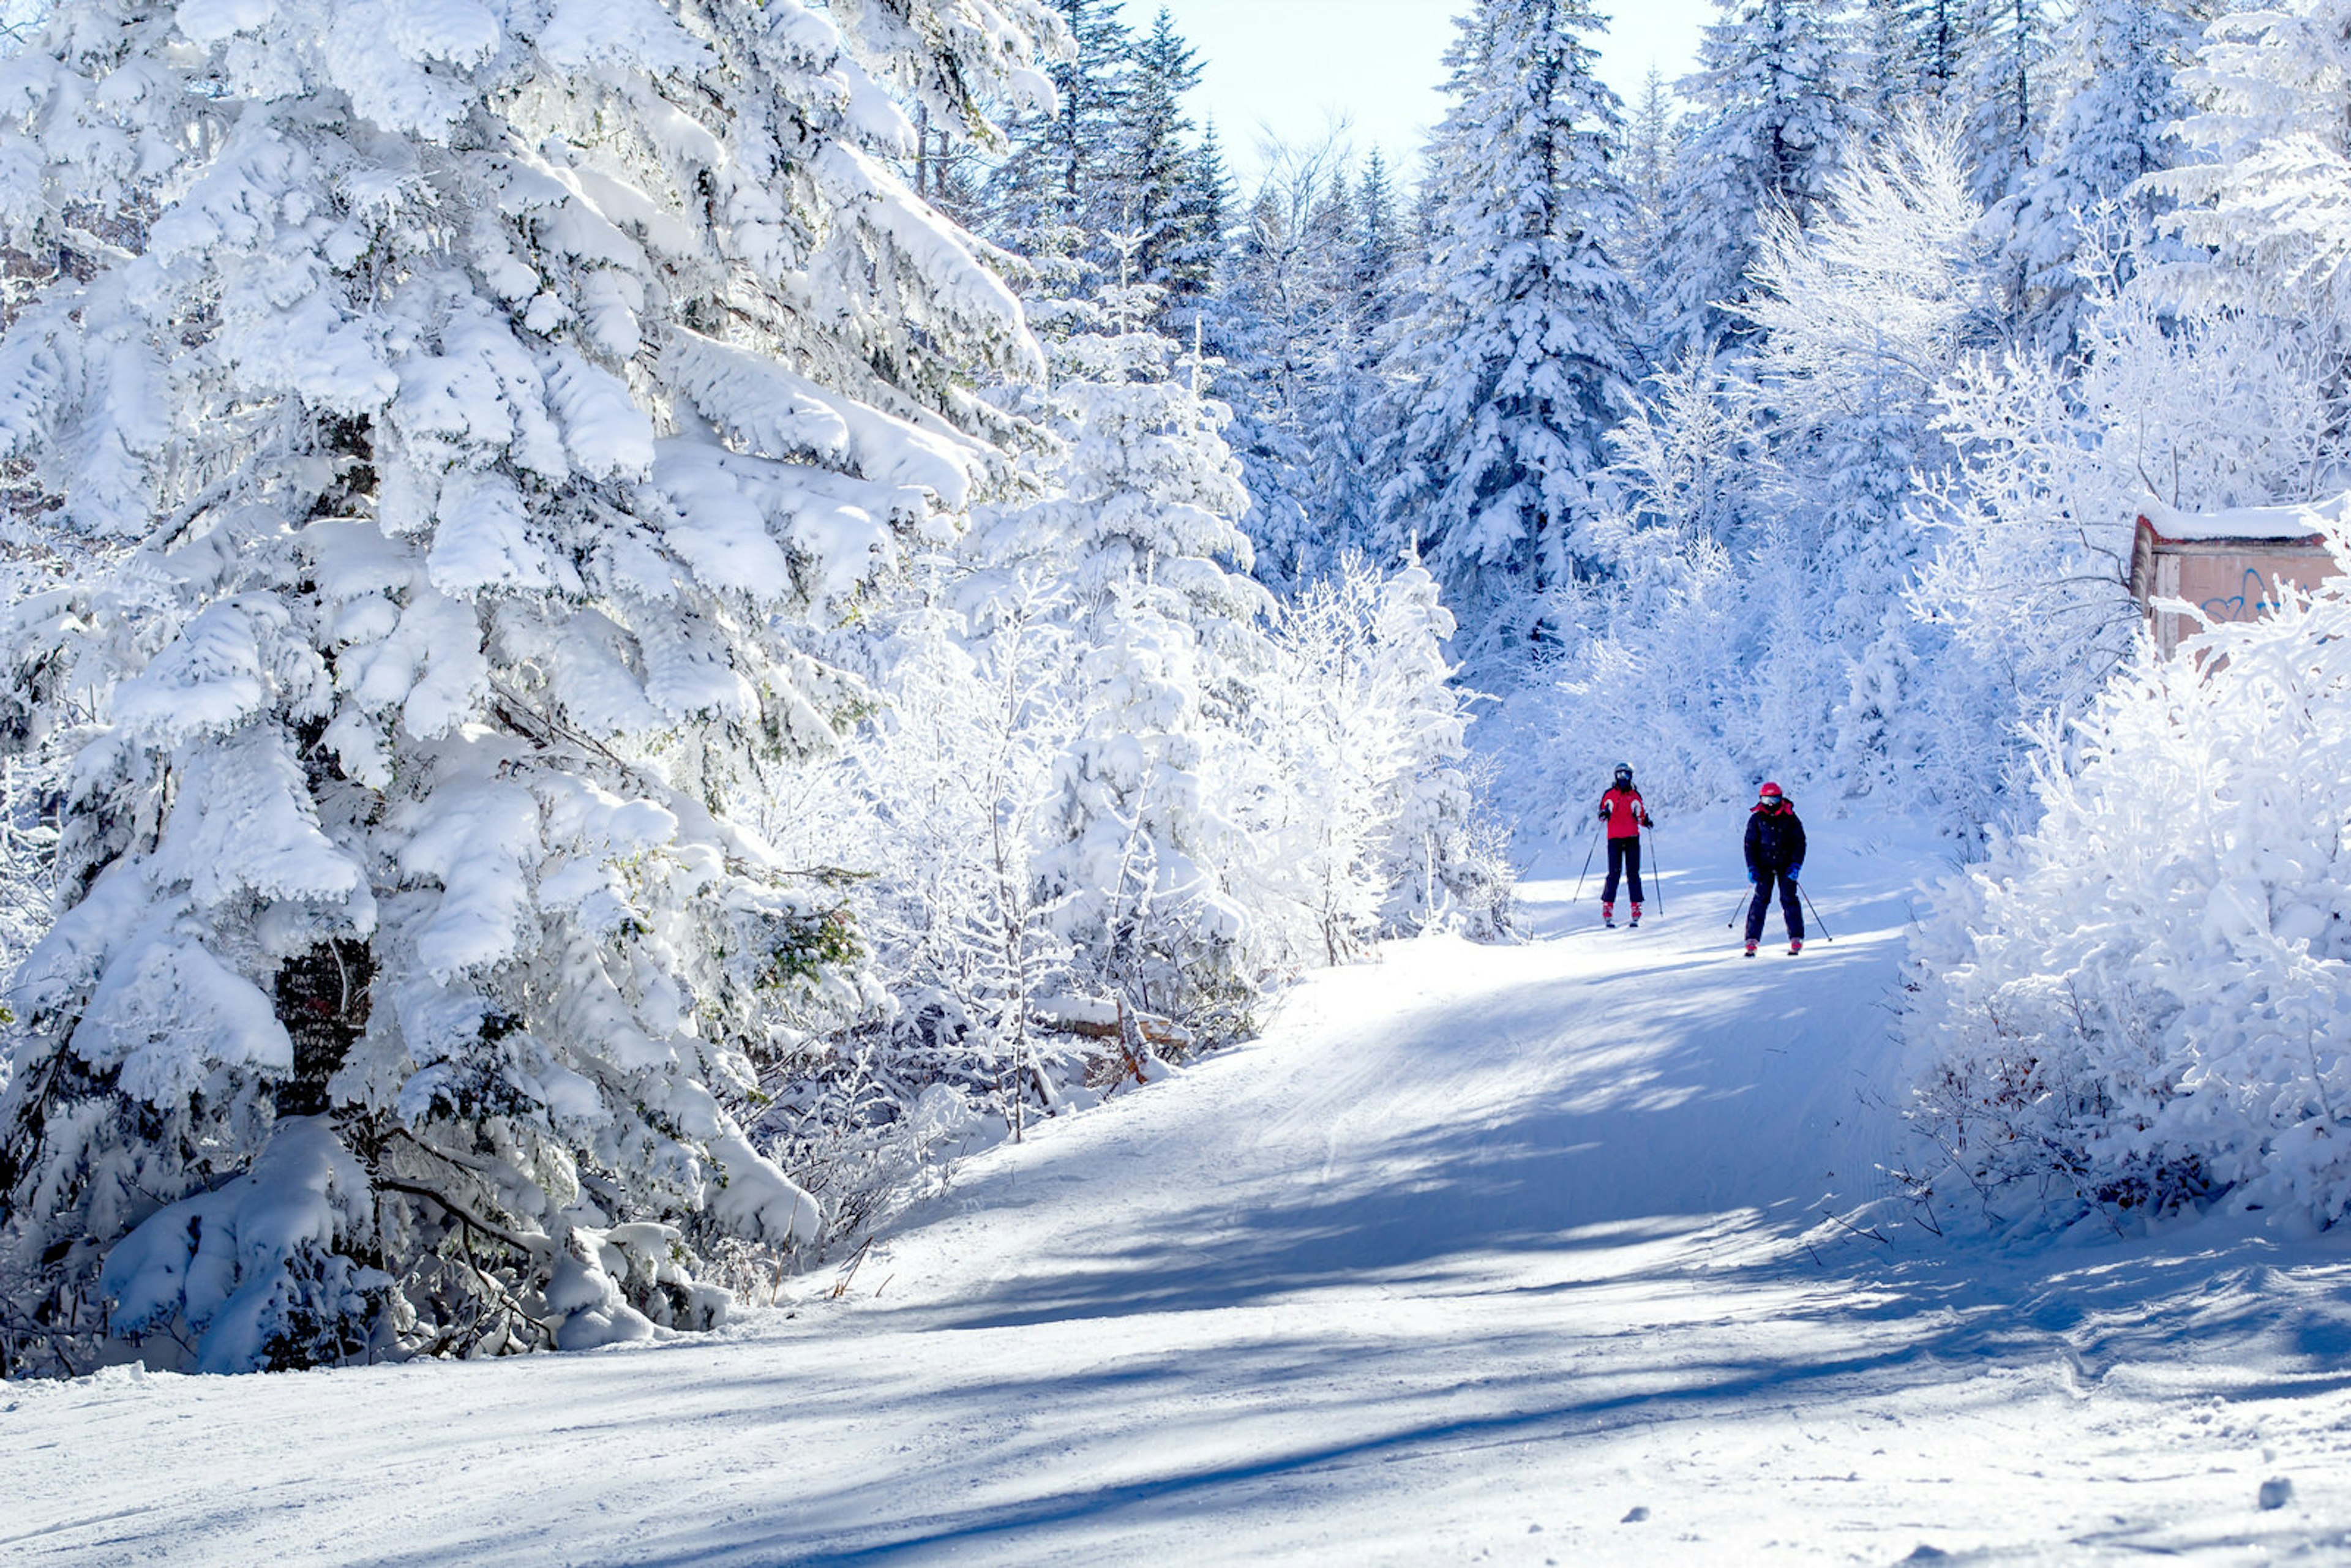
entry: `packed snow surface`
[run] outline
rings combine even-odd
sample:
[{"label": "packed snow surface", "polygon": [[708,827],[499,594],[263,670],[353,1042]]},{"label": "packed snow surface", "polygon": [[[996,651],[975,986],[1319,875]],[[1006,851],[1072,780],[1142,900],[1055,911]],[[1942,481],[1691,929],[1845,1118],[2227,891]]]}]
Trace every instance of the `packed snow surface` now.
[{"label": "packed snow surface", "polygon": [[1570,903],[1580,843],[1537,869],[1523,945],[1417,940],[1300,988],[1256,1042],[968,1160],[950,1192],[866,1256],[836,1299],[830,1271],[722,1332],[577,1354],[247,1377],[101,1375],[0,1389],[0,1560],[71,1563],[713,1563],[862,1562],[2126,1563],[2155,1553],[2223,1563],[2351,1558],[2351,1249],[2218,1221],[2003,1244],[1922,1229],[1882,1168],[1902,1158],[1889,1009],[1916,881],[1937,871],[1937,847],[1908,831],[1813,818],[1812,892],[1834,939],[1740,959],[1726,924],[1740,891],[1735,820],[1667,824],[1665,898],[1637,932],[1599,930],[1593,885]]}]

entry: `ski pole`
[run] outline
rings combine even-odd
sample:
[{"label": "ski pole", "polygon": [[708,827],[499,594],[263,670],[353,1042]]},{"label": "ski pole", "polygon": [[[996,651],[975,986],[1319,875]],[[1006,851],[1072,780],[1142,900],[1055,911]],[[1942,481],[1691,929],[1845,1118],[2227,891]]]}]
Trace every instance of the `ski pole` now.
[{"label": "ski pole", "polygon": [[1656,852],[1656,831],[1653,824],[1648,831],[1647,835],[1650,852],[1651,872],[1656,887],[1656,903],[1658,915],[1662,915],[1664,912],[1662,886],[1663,875],[1661,862]]},{"label": "ski pole", "polygon": [[1587,850],[1587,854],[1583,870],[1580,873],[1575,892],[1571,900],[1572,903],[1580,900],[1581,892],[1599,841],[1600,833],[1599,826],[1595,823],[1591,843]]},{"label": "ski pole", "polygon": [[1816,906],[1810,898],[1808,891],[1805,891],[1802,884],[1799,883],[1799,891],[1807,907],[1811,910],[1815,925],[1819,926],[1823,940],[1834,942],[1834,936],[1826,931],[1824,923],[1821,920]]},{"label": "ski pole", "polygon": [[1727,927],[1734,927],[1739,924],[1740,916],[1748,910],[1751,903],[1752,894],[1751,889],[1749,894],[1741,895],[1734,908],[1734,912],[1730,919],[1725,923]]}]

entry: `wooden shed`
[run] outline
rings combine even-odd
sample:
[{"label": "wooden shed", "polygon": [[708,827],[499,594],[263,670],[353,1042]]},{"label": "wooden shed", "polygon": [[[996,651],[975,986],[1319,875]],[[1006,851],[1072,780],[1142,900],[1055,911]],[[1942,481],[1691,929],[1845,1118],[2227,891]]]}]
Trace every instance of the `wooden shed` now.
[{"label": "wooden shed", "polygon": [[2351,493],[2317,504],[2192,514],[2151,505],[2137,519],[2130,571],[2131,591],[2150,622],[2159,652],[2168,656],[2199,628],[2194,617],[2161,607],[2164,601],[2186,601],[2211,622],[2251,621],[2273,609],[2278,582],[2311,589],[2337,572],[2335,559],[2326,545],[2325,531],[2351,516]]}]

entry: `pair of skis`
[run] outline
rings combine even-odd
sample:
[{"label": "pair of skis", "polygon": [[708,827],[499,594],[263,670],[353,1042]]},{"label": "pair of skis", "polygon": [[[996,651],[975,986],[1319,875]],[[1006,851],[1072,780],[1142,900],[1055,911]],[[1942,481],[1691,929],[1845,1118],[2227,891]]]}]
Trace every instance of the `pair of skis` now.
[{"label": "pair of skis", "polygon": [[[1663,870],[1655,850],[1655,831],[1653,827],[1646,833],[1638,835],[1648,847],[1650,870],[1657,889],[1656,914],[1664,914],[1662,884]],[[1571,903],[1578,902],[1602,835],[1601,828],[1596,824]],[[1604,916],[1604,924],[1608,928],[1614,928],[1614,919]],[[1631,923],[1631,928],[1637,928],[1637,918]]]},{"label": "pair of skis", "polygon": [[[1814,926],[1818,929],[1823,940],[1834,942],[1833,935],[1828,933],[1815,904],[1802,883],[1796,884],[1806,909],[1810,910]],[[1742,897],[1735,907],[1731,918],[1726,922],[1726,927],[1735,927],[1741,914],[1750,908],[1753,894]],[[1788,951],[1790,956],[1800,956],[1803,938],[1791,938]],[[1760,944],[1751,942],[1746,945],[1743,956],[1751,958],[1755,956]]]}]

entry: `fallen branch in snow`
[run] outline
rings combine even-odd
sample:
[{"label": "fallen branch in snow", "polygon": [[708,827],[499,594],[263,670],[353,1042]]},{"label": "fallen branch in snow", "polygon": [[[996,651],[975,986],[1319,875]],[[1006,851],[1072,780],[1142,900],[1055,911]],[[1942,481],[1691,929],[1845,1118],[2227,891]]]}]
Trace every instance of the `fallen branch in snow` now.
[{"label": "fallen branch in snow", "polygon": [[1875,1227],[1865,1229],[1853,1225],[1843,1218],[1833,1213],[1823,1211],[1827,1219],[1854,1235],[1876,1241],[1882,1245],[1891,1246],[1890,1239]]}]

